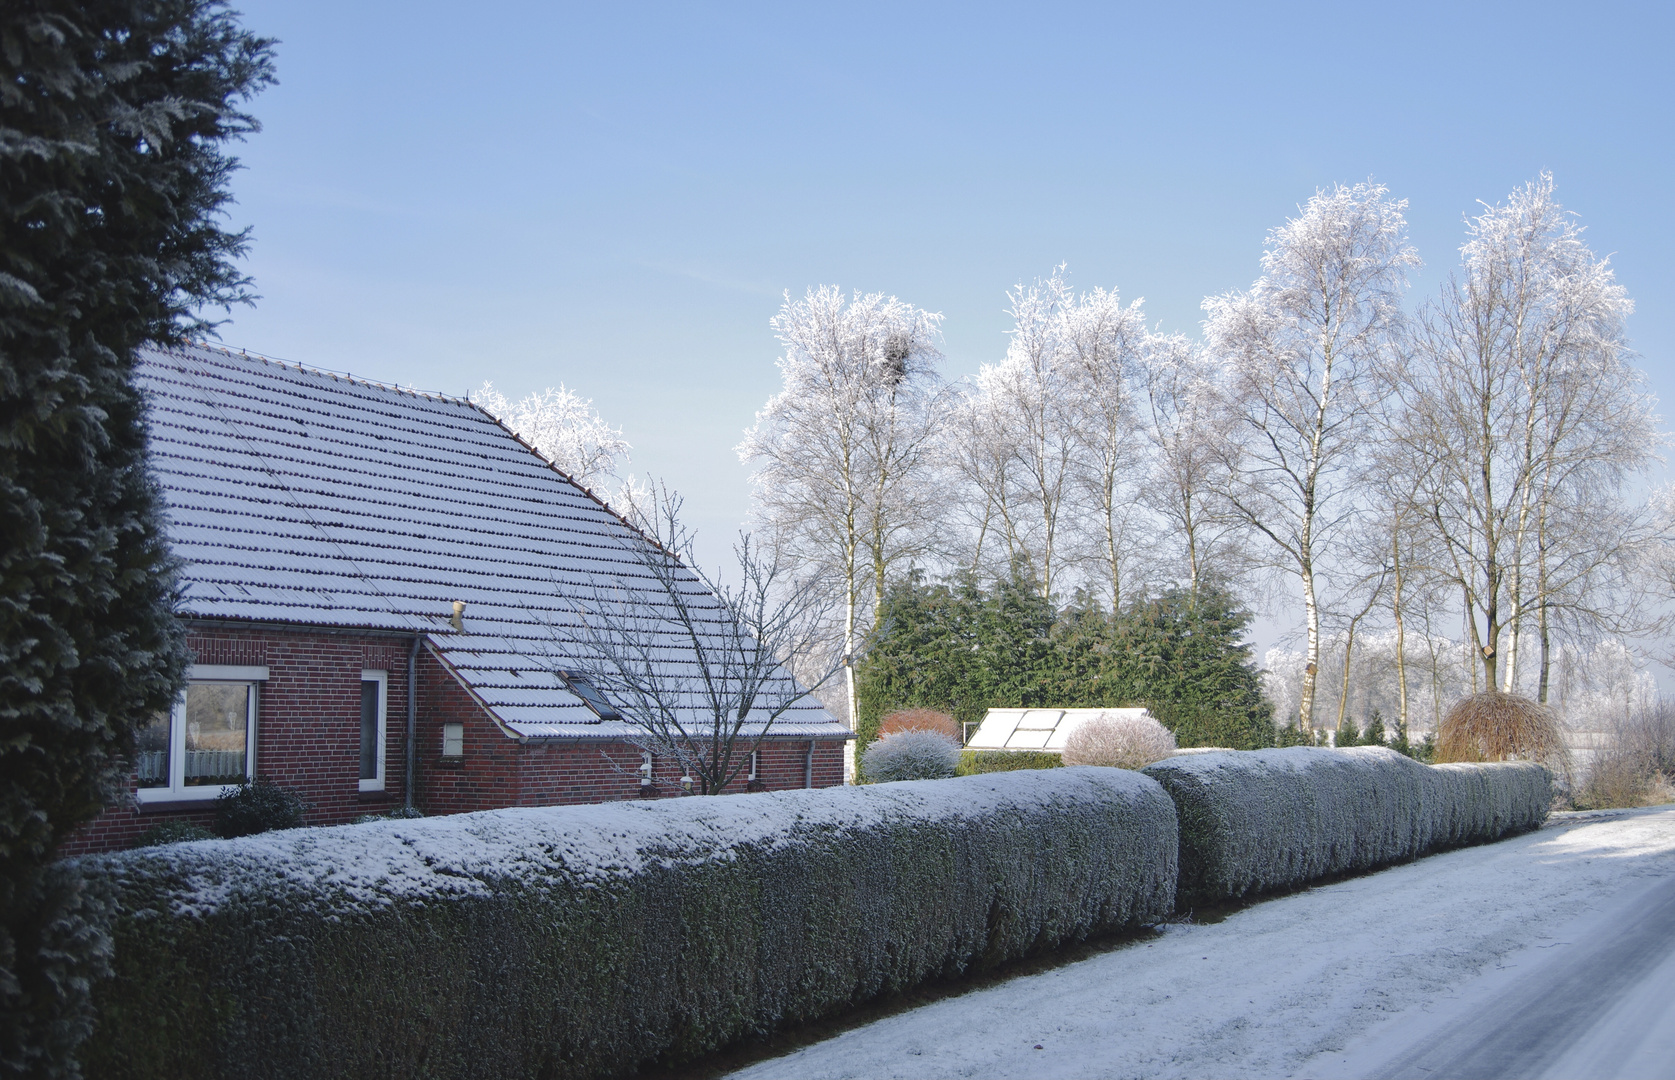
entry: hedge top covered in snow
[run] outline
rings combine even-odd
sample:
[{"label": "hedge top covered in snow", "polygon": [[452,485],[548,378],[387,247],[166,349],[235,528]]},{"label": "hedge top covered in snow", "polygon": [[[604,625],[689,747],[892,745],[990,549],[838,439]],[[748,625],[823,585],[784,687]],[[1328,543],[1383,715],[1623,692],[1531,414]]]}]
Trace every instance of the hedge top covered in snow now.
[{"label": "hedge top covered in snow", "polygon": [[651,865],[700,864],[746,846],[770,850],[844,827],[883,831],[908,821],[986,821],[998,814],[1065,811],[1091,800],[1144,798],[1154,786],[1134,775],[1094,770],[1033,770],[962,778],[957,783],[926,781],[855,788],[803,789],[736,797],[701,797],[546,808],[516,808],[429,818],[386,820],[347,826],[283,830],[235,840],[205,840],[89,857],[82,861],[87,869],[122,882],[162,874],[178,883],[170,898],[176,912],[208,913],[245,884],[267,887],[282,883],[308,890],[329,887],[364,904],[381,905],[401,898],[488,895],[500,879],[518,879],[530,884],[585,883],[636,873]]},{"label": "hedge top covered in snow", "polygon": [[653,1059],[675,1062],[884,994],[1090,936],[1165,919],[1173,908],[1177,847],[1174,807],[1160,785],[1132,771],[1070,768],[858,787],[493,812],[206,841],[88,858],[80,866],[111,885],[117,902],[115,978],[97,988],[101,1019],[86,1064],[99,1077],[436,1075],[548,1078],[625,1072]]},{"label": "hedge top covered in snow", "polygon": [[1428,767],[1381,746],[1339,749],[1294,747],[1256,751],[1201,754],[1167,759],[1143,770],[1164,785],[1177,804],[1181,834],[1180,894],[1183,902],[1232,898],[1413,858],[1438,847],[1485,841],[1538,826],[1551,806],[1551,780],[1545,769],[1527,762]]}]

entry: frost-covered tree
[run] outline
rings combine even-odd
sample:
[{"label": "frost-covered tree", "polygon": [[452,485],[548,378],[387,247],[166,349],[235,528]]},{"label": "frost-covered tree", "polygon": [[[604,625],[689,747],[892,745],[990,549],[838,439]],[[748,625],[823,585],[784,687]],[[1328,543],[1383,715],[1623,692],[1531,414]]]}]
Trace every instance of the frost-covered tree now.
[{"label": "frost-covered tree", "polygon": [[978,408],[991,424],[991,453],[1004,459],[1004,468],[990,471],[988,481],[1004,484],[1006,489],[985,492],[985,501],[1010,506],[1008,548],[1026,553],[1041,577],[1043,594],[1051,595],[1076,479],[1080,413],[1076,375],[1069,358],[1067,312],[1077,302],[1060,266],[1047,280],[1017,287],[1008,293],[1013,321],[1006,358],[998,364],[984,365],[976,378],[975,393],[982,403]]},{"label": "frost-covered tree", "polygon": [[925,551],[941,496],[930,470],[937,432],[944,418],[938,365],[941,316],[879,293],[846,295],[837,286],[821,286],[795,302],[788,293],[771,323],[783,350],[778,362],[783,388],[766,403],[738,450],[741,460],[754,464],[754,512],[780,553],[828,574],[842,588],[842,643],[851,726],[855,723],[853,658],[862,635],[881,606],[890,570]]},{"label": "frost-covered tree", "polygon": [[1298,580],[1305,619],[1307,666],[1298,708],[1304,727],[1312,726],[1321,629],[1318,582],[1329,537],[1353,510],[1352,467],[1364,442],[1372,396],[1369,379],[1388,357],[1400,320],[1407,271],[1420,262],[1406,239],[1405,202],[1391,199],[1383,186],[1366,183],[1317,192],[1296,218],[1269,233],[1260,277],[1248,291],[1205,299],[1205,338],[1212,358],[1222,366],[1223,407],[1230,422],[1222,448],[1223,503],[1266,545],[1270,565]]},{"label": "frost-covered tree", "polygon": [[[940,464],[965,497],[952,500],[949,519],[967,525],[971,538],[969,558],[962,560],[964,569],[974,575],[984,570],[997,574],[1012,566],[1025,554],[1021,544],[1024,522],[1019,518],[1022,507],[1015,496],[1012,426],[1003,399],[986,394],[979,383],[968,382],[953,403],[941,447]],[[1671,569],[1669,580],[1675,584],[1675,546],[1666,561]],[[1003,556],[985,561],[985,552],[1004,546]]]},{"label": "frost-covered tree", "polygon": [[638,584],[632,589],[601,585],[577,613],[579,625],[573,644],[581,647],[583,670],[636,732],[629,741],[657,756],[674,762],[695,781],[698,794],[720,794],[748,768],[751,756],[779,720],[835,672],[834,661],[805,685],[793,678],[787,665],[794,658],[818,655],[826,602],[814,582],[796,576],[788,556],[756,545],[748,533],[739,535],[727,581],[701,567],[694,555],[693,534],[680,522],[681,498],[660,485],[638,524],[655,543],[631,545],[628,553],[636,564]]},{"label": "frost-covered tree", "polygon": [[87,988],[108,955],[109,941],[86,919],[87,903],[71,870],[50,865],[60,842],[122,790],[135,728],[175,700],[187,661],[182,634],[171,610],[173,578],[157,492],[147,474],[143,403],[131,380],[134,352],[144,342],[174,342],[207,327],[193,313],[250,299],[248,283],[235,266],[248,237],[222,224],[235,160],[227,144],[258,127],[240,105],[271,80],[271,42],[246,33],[225,4],[207,0],[92,3],[17,2],[0,7],[0,416],[0,769],[0,1070],[10,1075],[77,1075],[73,1052],[92,1024]]},{"label": "frost-covered tree", "polygon": [[620,429],[611,427],[596,411],[591,400],[584,399],[564,386],[550,387],[512,402],[486,381],[473,399],[525,442],[588,490],[598,489],[621,510],[632,515],[647,498],[647,491],[623,471],[632,448]]},{"label": "frost-covered tree", "polygon": [[1423,314],[1413,375],[1392,384],[1404,402],[1403,434],[1426,480],[1421,503],[1440,550],[1432,568],[1452,582],[1467,613],[1466,628],[1488,688],[1512,689],[1519,683],[1520,649],[1529,620],[1537,624],[1545,682],[1554,613],[1562,609],[1604,617],[1609,612],[1588,601],[1625,547],[1617,517],[1623,480],[1648,465],[1659,441],[1641,377],[1628,363],[1622,324],[1632,305],[1606,262],[1589,252],[1576,221],[1555,202],[1551,177],[1544,175],[1470,222],[1460,270]]},{"label": "frost-covered tree", "polygon": [[1093,565],[1115,608],[1123,604],[1123,576],[1133,556],[1136,515],[1128,489],[1143,468],[1144,443],[1137,435],[1136,378],[1150,340],[1138,300],[1125,307],[1116,291],[1099,288],[1077,296],[1061,264],[1047,279],[1008,292],[1013,325],[1005,360],[983,367],[969,390],[953,455],[983,512],[977,539],[979,550],[993,528],[1004,537],[1008,562],[1026,554],[1041,576],[1042,588],[1050,595],[1074,553]]},{"label": "frost-covered tree", "polygon": [[1116,291],[1097,287],[1064,306],[1061,348],[1070,377],[1077,447],[1073,477],[1081,511],[1082,546],[1110,592],[1112,611],[1120,611],[1126,599],[1124,580],[1146,525],[1133,491],[1146,466],[1147,448],[1139,430],[1138,392],[1140,375],[1155,341],[1145,326],[1141,299],[1124,306]]},{"label": "frost-covered tree", "polygon": [[1226,463],[1216,449],[1221,441],[1218,426],[1227,422],[1224,413],[1217,408],[1218,390],[1213,381],[1217,373],[1194,344],[1182,335],[1155,335],[1148,344],[1141,376],[1144,397],[1141,432],[1148,445],[1149,474],[1139,486],[1138,498],[1161,525],[1155,543],[1173,549],[1167,554],[1175,563],[1164,576],[1183,581],[1194,596],[1206,580],[1229,582],[1240,575],[1246,561],[1238,519],[1219,502],[1215,493],[1227,486],[1219,473]]}]

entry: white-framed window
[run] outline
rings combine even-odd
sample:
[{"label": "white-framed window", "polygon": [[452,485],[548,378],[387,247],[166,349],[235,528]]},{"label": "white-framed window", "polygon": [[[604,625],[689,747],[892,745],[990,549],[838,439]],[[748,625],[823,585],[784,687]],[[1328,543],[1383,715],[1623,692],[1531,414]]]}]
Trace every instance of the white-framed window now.
[{"label": "white-framed window", "polygon": [[748,781],[754,781],[758,779],[759,763],[759,750],[752,750],[750,756],[750,763]]},{"label": "white-framed window", "polygon": [[360,723],[359,790],[365,792],[384,791],[386,779],[387,705],[388,673],[384,671],[362,670],[360,686]]},{"label": "white-framed window", "polygon": [[195,665],[189,669],[187,691],[168,712],[158,714],[136,733],[135,765],[138,778],[138,796],[142,802],[211,799],[233,786],[253,778],[259,685],[267,679],[266,667]]},{"label": "white-framed window", "polygon": [[453,758],[462,757],[464,752],[464,723],[443,723],[442,728],[443,739],[442,752],[442,757]]}]

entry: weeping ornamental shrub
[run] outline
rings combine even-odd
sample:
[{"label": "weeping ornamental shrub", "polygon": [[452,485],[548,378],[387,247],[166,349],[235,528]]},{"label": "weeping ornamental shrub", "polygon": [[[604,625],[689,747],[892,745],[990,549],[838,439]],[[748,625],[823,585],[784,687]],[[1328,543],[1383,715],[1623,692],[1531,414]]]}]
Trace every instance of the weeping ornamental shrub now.
[{"label": "weeping ornamental shrub", "polygon": [[953,777],[960,762],[960,747],[955,740],[939,732],[920,729],[907,729],[883,736],[869,745],[863,754],[862,765],[866,778],[876,783],[910,780],[940,779]]},{"label": "weeping ornamental shrub", "polygon": [[1151,717],[1105,713],[1082,724],[1067,739],[1063,753],[1064,765],[1085,765],[1137,769],[1172,756],[1176,749],[1175,736]]},{"label": "weeping ornamental shrub", "polygon": [[922,730],[938,732],[959,743],[963,743],[961,725],[954,717],[944,712],[927,708],[912,708],[895,711],[885,716],[880,723],[878,732],[881,736],[909,730]]},{"label": "weeping ornamental shrub", "polygon": [[655,1061],[675,1066],[732,1042],[851,1008],[858,1003],[1100,934],[1162,921],[1171,913],[1177,852],[1174,809],[1163,789],[1139,773],[1100,769],[1057,769],[941,781],[480,813],[293,831],[85,858],[83,869],[117,899],[115,977],[96,986],[100,1020],[85,1055],[89,1075],[105,1080],[246,1077],[489,1077],[536,1080],[623,1074]]},{"label": "weeping ornamental shrub", "polygon": [[1462,698],[1450,708],[1438,727],[1434,759],[1437,763],[1524,760],[1541,762],[1567,778],[1570,772],[1569,757],[1557,716],[1547,707],[1520,695],[1489,691]]}]

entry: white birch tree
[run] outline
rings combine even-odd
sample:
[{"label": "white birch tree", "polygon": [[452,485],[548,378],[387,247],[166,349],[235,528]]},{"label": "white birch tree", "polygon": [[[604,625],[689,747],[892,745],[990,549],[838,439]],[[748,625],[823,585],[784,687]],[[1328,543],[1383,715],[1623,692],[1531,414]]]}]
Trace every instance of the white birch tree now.
[{"label": "white birch tree", "polygon": [[977,564],[992,532],[1004,539],[1008,561],[1027,554],[1045,594],[1061,583],[1074,554],[1095,567],[1102,588],[1119,608],[1124,596],[1123,576],[1132,560],[1134,505],[1129,489],[1141,470],[1145,445],[1137,435],[1136,378],[1149,340],[1139,300],[1125,306],[1116,291],[1099,288],[1077,296],[1060,264],[1048,278],[1008,291],[1013,324],[1005,360],[982,368],[961,407],[958,442],[947,454],[974,492]]},{"label": "white birch tree", "polygon": [[850,727],[857,725],[853,663],[858,644],[880,607],[891,568],[925,550],[941,497],[930,471],[935,440],[945,412],[938,372],[941,316],[879,293],[845,296],[837,286],[820,286],[794,302],[789,293],[771,323],[783,350],[778,362],[784,385],[757,415],[756,422],[737,449],[742,461],[754,464],[754,513],[780,551],[830,575],[842,588],[842,651]]},{"label": "white birch tree", "polygon": [[1063,306],[1061,342],[1064,366],[1068,369],[1077,452],[1072,476],[1075,494],[1081,498],[1083,545],[1109,592],[1113,613],[1121,610],[1125,594],[1125,577],[1134,560],[1138,534],[1146,530],[1134,489],[1147,463],[1147,448],[1140,430],[1138,395],[1147,354],[1154,341],[1146,329],[1140,298],[1124,307],[1116,290],[1096,288]]},{"label": "white birch tree", "polygon": [[1218,427],[1227,418],[1217,406],[1216,371],[1197,346],[1182,335],[1153,335],[1144,351],[1142,435],[1148,443],[1149,474],[1140,486],[1139,499],[1161,525],[1158,545],[1172,549],[1167,556],[1174,560],[1169,576],[1183,580],[1195,596],[1206,578],[1229,583],[1242,574],[1246,561],[1239,522],[1219,504],[1215,493],[1227,486],[1217,472],[1225,465],[1218,448]]},{"label": "white birch tree", "polygon": [[1409,269],[1420,263],[1406,239],[1405,201],[1392,200],[1383,186],[1367,183],[1318,192],[1295,218],[1268,234],[1262,275],[1249,291],[1205,299],[1205,336],[1212,356],[1222,365],[1229,438],[1223,444],[1224,503],[1265,543],[1272,566],[1298,579],[1305,616],[1306,664],[1298,711],[1304,726],[1312,729],[1320,647],[1320,616],[1317,579],[1329,536],[1352,512],[1351,469],[1364,437],[1371,398],[1368,378],[1389,357]]},{"label": "white birch tree", "polygon": [[1577,223],[1555,202],[1551,177],[1545,175],[1470,221],[1460,272],[1425,311],[1417,341],[1422,368],[1392,386],[1404,398],[1403,433],[1428,478],[1422,501],[1440,553],[1432,568],[1460,591],[1468,640],[1480,659],[1484,684],[1509,690],[1519,684],[1520,647],[1532,613],[1543,638],[1543,668],[1550,650],[1551,616],[1580,582],[1592,580],[1623,547],[1607,538],[1614,508],[1600,503],[1617,501],[1625,478],[1648,465],[1658,444],[1650,401],[1628,360],[1622,324],[1632,305],[1607,264],[1588,251]]}]

